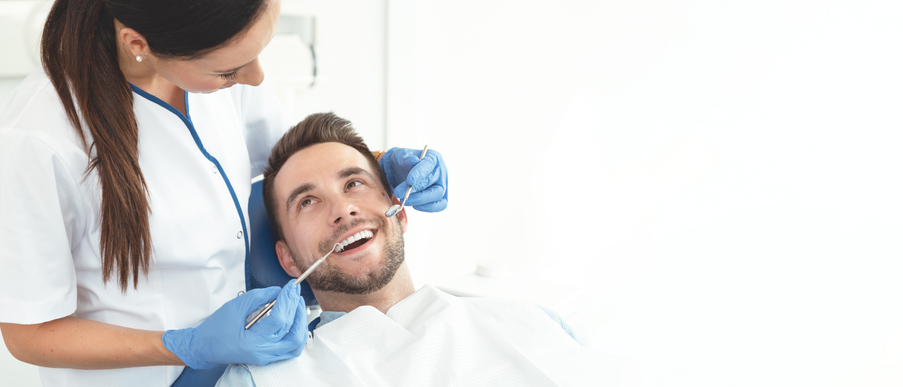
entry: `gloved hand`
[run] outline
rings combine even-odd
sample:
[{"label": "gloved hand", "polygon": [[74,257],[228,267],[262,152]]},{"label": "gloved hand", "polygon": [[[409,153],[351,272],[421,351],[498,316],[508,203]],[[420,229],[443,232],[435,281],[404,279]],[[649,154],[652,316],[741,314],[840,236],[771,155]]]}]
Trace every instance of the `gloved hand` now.
[{"label": "gloved hand", "polygon": [[[221,364],[245,364],[264,365],[277,361],[299,356],[308,339],[306,306],[300,294],[300,286],[294,284],[293,280],[281,289],[275,286],[263,289],[256,289],[249,291],[226,303],[196,328],[190,328],[165,331],[162,339],[165,347],[179,357],[187,366],[197,369],[211,368]],[[244,329],[246,317],[257,309],[275,299],[277,300],[269,315],[259,321],[249,329]]]},{"label": "gloved hand", "polygon": [[386,176],[395,196],[401,200],[404,196],[408,186],[413,186],[412,191],[405,205],[410,205],[418,210],[428,212],[436,212],[444,210],[447,206],[448,200],[448,174],[446,166],[439,151],[428,150],[422,161],[419,159],[422,149],[391,148],[381,157],[379,163]]}]

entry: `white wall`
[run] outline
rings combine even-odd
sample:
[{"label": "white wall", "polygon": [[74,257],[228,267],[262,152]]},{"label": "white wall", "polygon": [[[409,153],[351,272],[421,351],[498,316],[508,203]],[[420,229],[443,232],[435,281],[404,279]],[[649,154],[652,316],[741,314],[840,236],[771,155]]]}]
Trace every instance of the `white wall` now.
[{"label": "white wall", "polygon": [[282,0],[282,15],[292,15],[313,16],[315,28],[314,38],[317,58],[318,76],[313,88],[302,87],[290,78],[298,74],[309,75],[308,67],[300,66],[294,71],[290,68],[282,71],[288,61],[294,58],[293,52],[279,54],[277,44],[272,44],[262,53],[261,60],[269,79],[276,87],[290,119],[294,123],[315,112],[331,111],[351,121],[369,144],[378,150],[384,147],[385,129],[386,70],[385,25],[386,1],[360,0]]},{"label": "white wall", "polygon": [[519,279],[534,276],[582,290],[583,313],[571,313],[593,347],[632,363],[638,383],[650,386],[701,386],[900,385],[903,380],[903,290],[900,235],[903,230],[903,140],[902,6],[896,1],[809,0],[721,1],[421,1],[389,1],[388,144],[417,148],[426,143],[442,152],[450,168],[450,208],[436,216],[413,213],[406,248],[419,279],[458,286],[476,281],[471,274],[478,262],[497,257],[516,269]]}]

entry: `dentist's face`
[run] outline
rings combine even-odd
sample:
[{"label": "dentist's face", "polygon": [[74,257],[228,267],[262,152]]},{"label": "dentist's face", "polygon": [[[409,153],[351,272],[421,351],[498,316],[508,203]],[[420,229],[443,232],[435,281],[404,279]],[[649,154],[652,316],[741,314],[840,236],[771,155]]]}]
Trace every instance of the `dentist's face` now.
[{"label": "dentist's face", "polygon": [[265,77],[258,56],[274,37],[281,4],[279,0],[270,0],[262,14],[242,36],[215,50],[195,59],[164,59],[148,56],[149,61],[159,75],[188,92],[207,93],[230,87],[236,84],[259,86]]},{"label": "dentist's face", "polygon": [[292,276],[298,276],[314,262],[330,251],[336,243],[340,243],[342,251],[334,253],[306,279],[313,289],[356,294],[366,294],[382,288],[391,280],[404,259],[402,234],[406,227],[406,215],[401,213],[387,220],[384,213],[394,202],[384,190],[377,175],[372,171],[366,158],[351,147],[337,143],[323,143],[308,147],[290,157],[275,177],[274,192],[279,214],[274,214],[281,223],[285,240],[277,242],[277,251],[284,269]]}]

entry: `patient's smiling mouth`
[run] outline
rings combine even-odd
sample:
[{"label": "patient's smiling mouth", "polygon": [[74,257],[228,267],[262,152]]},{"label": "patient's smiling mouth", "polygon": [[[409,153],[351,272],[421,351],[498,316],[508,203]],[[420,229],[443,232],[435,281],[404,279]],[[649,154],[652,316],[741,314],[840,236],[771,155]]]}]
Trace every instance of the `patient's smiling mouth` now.
[{"label": "patient's smiling mouth", "polygon": [[376,232],[369,230],[362,230],[340,242],[338,247],[336,248],[336,252],[339,253],[350,251],[362,246],[371,240],[374,236]]}]

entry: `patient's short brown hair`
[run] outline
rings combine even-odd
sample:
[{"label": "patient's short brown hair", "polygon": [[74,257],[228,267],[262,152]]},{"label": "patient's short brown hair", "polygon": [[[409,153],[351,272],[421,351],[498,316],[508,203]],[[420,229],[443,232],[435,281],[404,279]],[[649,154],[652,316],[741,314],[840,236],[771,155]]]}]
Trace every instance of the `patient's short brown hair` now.
[{"label": "patient's short brown hair", "polygon": [[274,234],[275,241],[284,239],[280,223],[275,216],[278,212],[274,195],[274,183],[275,177],[289,158],[300,150],[315,144],[331,142],[339,143],[352,147],[364,156],[368,161],[373,172],[380,180],[386,193],[391,197],[392,191],[388,182],[376,159],[364,141],[355,131],[350,121],[343,119],[331,113],[318,113],[310,115],[288,131],[283,136],[272,149],[267,166],[264,171],[263,190],[263,197],[265,205]]}]

